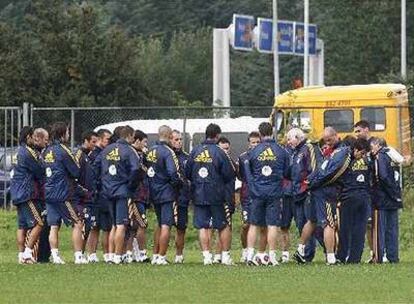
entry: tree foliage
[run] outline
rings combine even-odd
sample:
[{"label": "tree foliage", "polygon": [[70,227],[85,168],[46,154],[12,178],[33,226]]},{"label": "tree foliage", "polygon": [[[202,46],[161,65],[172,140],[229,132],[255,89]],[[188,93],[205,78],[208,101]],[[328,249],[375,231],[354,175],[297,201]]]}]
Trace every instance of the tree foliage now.
[{"label": "tree foliage", "polygon": [[[262,17],[271,17],[271,0],[156,0],[117,1],[113,0],[0,0],[0,105],[19,105],[25,101],[40,106],[178,105],[189,104],[212,104],[212,28],[225,28],[230,24],[233,13],[242,13]],[[326,53],[326,84],[339,84],[372,83],[382,81],[398,81],[400,62],[400,0],[381,0],[377,1],[359,0],[336,1],[332,0],[312,0],[311,5],[311,22],[318,24],[318,36],[324,40]],[[273,65],[271,56],[254,52],[247,53],[231,51],[231,89],[233,105],[271,105],[273,96]],[[302,76],[303,57],[280,56],[281,92],[290,89],[293,78]],[[279,1],[279,19],[299,21],[303,19],[303,0]],[[414,37],[414,1],[407,1],[409,67],[413,67]],[[408,84],[413,83],[414,68],[410,68]]]}]

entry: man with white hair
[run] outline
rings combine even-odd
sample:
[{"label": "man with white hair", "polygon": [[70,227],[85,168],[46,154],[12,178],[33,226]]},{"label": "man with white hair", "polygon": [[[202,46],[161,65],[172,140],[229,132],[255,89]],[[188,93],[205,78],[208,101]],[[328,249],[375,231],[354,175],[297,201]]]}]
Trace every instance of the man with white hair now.
[{"label": "man with white hair", "polygon": [[[318,146],[308,142],[304,132],[298,128],[292,128],[287,134],[287,144],[292,150],[291,165],[290,169],[291,191],[292,198],[290,203],[294,205],[290,209],[292,214],[288,224],[293,216],[300,235],[302,235],[305,226],[309,235],[308,240],[303,244],[305,249],[300,252],[304,261],[309,262],[313,260],[315,253],[315,241],[313,234],[316,221],[316,216],[315,205],[311,203],[311,196],[308,191],[308,186],[306,182],[308,176],[316,170],[318,162],[321,163],[322,155]],[[290,226],[285,224],[286,228],[282,226],[282,233],[288,235],[288,227]],[[282,252],[282,258],[289,259],[289,252]],[[286,237],[281,239],[286,241]]]},{"label": "man with white hair", "polygon": [[335,221],[338,198],[338,189],[337,180],[344,174],[350,163],[351,159],[351,155],[350,147],[342,145],[338,135],[335,129],[331,127],[324,128],[323,138],[325,143],[333,152],[324,161],[318,169],[308,176],[309,187],[313,192],[314,199],[316,206],[317,223],[324,230],[324,243],[326,251],[326,259],[327,265],[332,265],[336,264],[335,247],[335,237],[336,225]]}]

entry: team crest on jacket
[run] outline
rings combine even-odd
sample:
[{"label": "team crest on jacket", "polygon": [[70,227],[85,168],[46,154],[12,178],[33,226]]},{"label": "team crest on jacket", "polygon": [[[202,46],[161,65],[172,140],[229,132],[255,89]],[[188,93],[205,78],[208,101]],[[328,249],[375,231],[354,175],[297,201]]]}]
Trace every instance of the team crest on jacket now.
[{"label": "team crest on jacket", "polygon": [[270,147],[260,153],[257,159],[260,161],[275,161],[276,159],[276,157],[273,152],[271,148]]},{"label": "team crest on jacket", "polygon": [[146,158],[148,162],[156,163],[157,161],[157,156],[155,148],[154,150],[152,150],[147,154]]},{"label": "team crest on jacket", "polygon": [[272,170],[270,166],[264,166],[261,171],[262,173],[262,175],[266,176],[266,177],[271,175],[272,174]]},{"label": "team crest on jacket", "polygon": [[352,166],[352,171],[364,171],[368,170],[368,167],[365,161],[363,160],[365,159],[359,159],[359,160],[355,162]]},{"label": "team crest on jacket", "polygon": [[153,167],[149,167],[151,168],[148,168],[147,173],[148,177],[152,178],[153,177],[155,176],[155,171]]},{"label": "team crest on jacket", "polygon": [[198,172],[199,176],[204,179],[205,178],[209,175],[208,170],[206,167],[201,167]]},{"label": "team crest on jacket", "polygon": [[55,161],[55,159],[52,151],[50,151],[45,155],[44,160],[44,162],[47,163],[54,163]]},{"label": "team crest on jacket", "polygon": [[115,148],[115,149],[108,153],[106,157],[107,160],[112,161],[120,161],[119,148]]},{"label": "team crest on jacket", "polygon": [[194,160],[195,162],[204,163],[211,163],[212,161],[212,159],[210,155],[208,150],[207,149],[198,154]]}]

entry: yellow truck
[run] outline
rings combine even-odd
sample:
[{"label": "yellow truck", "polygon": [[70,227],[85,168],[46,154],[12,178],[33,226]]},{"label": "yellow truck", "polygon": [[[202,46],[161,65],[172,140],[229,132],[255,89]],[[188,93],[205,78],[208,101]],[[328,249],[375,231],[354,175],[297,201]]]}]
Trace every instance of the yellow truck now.
[{"label": "yellow truck", "polygon": [[318,139],[322,134],[324,128],[328,126],[334,127],[342,137],[353,133],[353,125],[360,120],[366,120],[370,122],[372,136],[385,138],[388,144],[401,152],[407,162],[411,162],[411,139],[409,106],[407,88],[401,84],[369,84],[371,85],[326,86],[309,87],[288,91],[276,97],[271,119],[278,135],[283,136],[287,129],[293,126],[299,127],[308,132],[311,139]]}]

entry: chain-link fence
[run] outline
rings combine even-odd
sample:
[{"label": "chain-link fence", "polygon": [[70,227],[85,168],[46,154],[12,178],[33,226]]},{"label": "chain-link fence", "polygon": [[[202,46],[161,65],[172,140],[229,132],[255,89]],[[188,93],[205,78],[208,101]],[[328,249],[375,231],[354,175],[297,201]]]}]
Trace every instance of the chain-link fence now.
[{"label": "chain-link fence", "polygon": [[[269,119],[273,109],[270,105],[269,107],[232,107],[228,108],[206,107],[110,107],[88,108],[31,108],[31,125],[45,127],[57,121],[66,121],[71,127],[72,146],[80,144],[82,132],[112,123],[139,121],[152,121],[157,124],[156,120],[179,119],[182,124],[181,131],[185,130],[188,119],[206,119],[247,117]],[[371,135],[385,137],[395,146],[400,146],[402,141],[414,134],[414,119],[412,107],[391,106],[381,107],[370,106],[364,107],[343,106],[339,107],[312,107],[290,108],[284,107],[276,110],[273,121],[279,132],[283,132],[285,128],[292,126],[298,126],[307,131],[312,132],[312,136],[316,137],[320,136],[324,127],[331,126],[341,133],[352,133],[354,124],[360,120],[368,120],[371,125]]]},{"label": "chain-link fence", "polygon": [[185,130],[186,122],[189,119],[210,119],[228,117],[234,118],[238,117],[249,116],[259,118],[268,118],[273,107],[237,107],[225,108],[203,107],[110,107],[88,108],[39,108],[33,107],[31,110],[31,125],[45,127],[57,121],[64,121],[71,125],[71,146],[79,144],[81,140],[82,133],[107,124],[127,121],[142,120],[180,119],[182,124],[180,131]]}]

